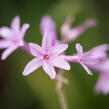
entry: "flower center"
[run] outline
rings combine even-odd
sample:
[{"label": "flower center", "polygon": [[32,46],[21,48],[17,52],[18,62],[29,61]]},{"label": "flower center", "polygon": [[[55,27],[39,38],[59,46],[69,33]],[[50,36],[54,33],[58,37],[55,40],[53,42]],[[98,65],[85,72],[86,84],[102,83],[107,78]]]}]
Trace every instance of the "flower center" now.
[{"label": "flower center", "polygon": [[80,57],[80,61],[83,61],[83,59],[84,58]]},{"label": "flower center", "polygon": [[48,60],[49,59],[49,55],[44,55],[43,58],[44,60]]}]

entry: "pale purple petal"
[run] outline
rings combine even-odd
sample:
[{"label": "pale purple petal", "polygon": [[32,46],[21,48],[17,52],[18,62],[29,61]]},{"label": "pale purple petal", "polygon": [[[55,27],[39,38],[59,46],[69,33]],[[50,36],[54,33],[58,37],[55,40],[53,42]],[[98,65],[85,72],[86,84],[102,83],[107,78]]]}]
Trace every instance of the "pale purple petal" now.
[{"label": "pale purple petal", "polygon": [[45,52],[48,52],[50,50],[52,43],[51,37],[48,30],[46,30],[43,37],[42,42],[42,47]]},{"label": "pale purple petal", "polygon": [[23,72],[24,77],[25,76],[28,75],[33,72],[40,67],[41,67],[42,63],[42,62],[39,58],[35,58],[27,64]]},{"label": "pale purple petal", "polygon": [[103,71],[103,70],[108,72],[109,75],[109,58],[105,59],[107,60],[102,61],[99,65],[101,67],[102,71]]},{"label": "pale purple petal", "polygon": [[82,56],[83,50],[82,46],[78,43],[76,45],[76,49],[78,53],[79,56]]},{"label": "pale purple petal", "polygon": [[42,66],[45,72],[49,75],[51,79],[55,79],[56,73],[54,68],[52,64],[48,61],[43,61],[43,65]]},{"label": "pale purple petal", "polygon": [[18,31],[20,30],[20,18],[21,17],[17,16],[15,17],[14,17],[11,23],[11,27],[13,30]]},{"label": "pale purple petal", "polygon": [[22,37],[24,37],[27,30],[30,26],[29,24],[23,24],[22,28],[21,29],[21,33]]},{"label": "pale purple petal", "polygon": [[43,49],[38,45],[34,43],[29,43],[30,50],[33,56],[41,57],[43,54]]},{"label": "pale purple petal", "polygon": [[12,36],[12,32],[10,28],[6,27],[2,27],[1,29],[0,27],[0,36],[4,38],[10,38]]},{"label": "pale purple petal", "polygon": [[57,55],[63,52],[68,48],[68,44],[58,44],[52,47],[51,48],[50,53],[56,55]]},{"label": "pale purple petal", "polygon": [[86,71],[89,75],[92,75],[92,73],[89,69],[85,64],[81,62],[80,64],[82,65],[82,66]]},{"label": "pale purple petal", "polygon": [[64,58],[60,56],[57,57],[52,59],[52,62],[54,66],[62,69],[69,70],[70,70],[70,66],[68,62],[64,60]]},{"label": "pale purple petal", "polygon": [[55,45],[57,40],[56,27],[55,23],[53,21],[50,16],[44,16],[41,21],[40,27],[41,29],[42,34],[44,34],[45,31],[48,30],[51,38],[52,40],[52,45]]},{"label": "pale purple petal", "polygon": [[95,90],[94,88],[95,93],[99,93],[108,94],[109,92],[109,75],[108,75],[104,73],[105,74],[100,74],[100,75],[97,82],[95,86]]},{"label": "pale purple petal", "polygon": [[92,57],[97,58],[101,60],[103,60],[107,58],[107,54],[106,51],[109,50],[109,45],[107,44],[103,44],[98,46],[97,46],[92,49],[91,48],[92,56]]},{"label": "pale purple petal", "polygon": [[47,30],[46,29],[50,31],[55,31],[55,27],[56,29],[55,25],[56,26],[54,22],[53,21],[50,16],[44,16],[41,21],[40,27],[41,29],[42,34],[45,34],[43,33]]},{"label": "pale purple petal", "polygon": [[109,74],[109,58],[106,59],[98,64],[96,65],[88,66],[91,68],[97,71],[102,73],[105,72],[105,73],[108,72]]},{"label": "pale purple petal", "polygon": [[8,48],[8,47],[12,45],[12,43],[8,40],[0,40],[0,49]]},{"label": "pale purple petal", "polygon": [[85,21],[84,26],[87,28],[85,29],[92,27],[96,27],[98,23],[97,20],[92,18],[93,19],[89,19]]},{"label": "pale purple petal", "polygon": [[95,65],[99,63],[100,61],[98,59],[90,57],[84,57],[82,62],[88,65]]},{"label": "pale purple petal", "polygon": [[10,47],[6,49],[3,53],[1,59],[4,60],[13,52],[18,48],[15,47]]},{"label": "pale purple petal", "polygon": [[71,62],[80,62],[80,60],[78,56],[77,55],[71,56],[63,55],[63,57],[66,61]]}]

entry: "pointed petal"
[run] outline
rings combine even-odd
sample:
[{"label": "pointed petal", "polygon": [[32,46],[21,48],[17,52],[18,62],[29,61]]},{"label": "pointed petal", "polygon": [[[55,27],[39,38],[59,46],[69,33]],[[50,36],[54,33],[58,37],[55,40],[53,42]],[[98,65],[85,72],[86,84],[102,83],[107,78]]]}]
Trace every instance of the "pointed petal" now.
[{"label": "pointed petal", "polygon": [[29,45],[31,52],[33,56],[41,57],[43,55],[43,51],[42,48],[38,45],[34,43],[29,43]]},{"label": "pointed petal", "polygon": [[71,56],[63,55],[63,57],[66,61],[71,62],[79,62],[80,61],[77,55]]},{"label": "pointed petal", "polygon": [[99,45],[93,48],[92,50],[97,51],[105,51],[109,50],[109,44],[103,44]]},{"label": "pointed petal", "polygon": [[82,66],[86,71],[89,75],[94,75],[92,73],[86,65],[81,62],[80,64],[82,65]]},{"label": "pointed petal", "polygon": [[84,58],[86,57],[84,57],[83,62],[84,63],[88,65],[95,65],[99,63],[100,61],[97,59],[89,57]]},{"label": "pointed petal", "polygon": [[42,66],[45,72],[49,75],[51,79],[55,79],[56,73],[54,68],[52,64],[48,61],[44,61]]},{"label": "pointed petal", "polygon": [[22,29],[21,27],[21,32],[23,38],[27,30],[30,26],[29,24],[23,24]]},{"label": "pointed petal", "polygon": [[7,48],[3,53],[1,59],[4,60],[13,52],[18,48],[16,47],[9,47],[11,48]]},{"label": "pointed petal", "polygon": [[48,31],[49,30],[46,30],[43,37],[42,42],[42,47],[45,52],[48,52],[51,47],[52,43],[51,37]]},{"label": "pointed petal", "polygon": [[105,51],[109,50],[109,45],[107,44],[104,44],[97,46],[93,48],[90,50],[92,53],[92,57],[102,60],[106,59],[107,57],[107,52]]},{"label": "pointed petal", "polygon": [[78,53],[79,56],[82,56],[83,50],[82,46],[78,43],[76,45],[76,49]]},{"label": "pointed petal", "polygon": [[56,27],[56,26],[54,22],[51,18],[50,16],[44,16],[41,21],[40,28],[43,35],[44,33],[47,29],[50,33],[50,36],[52,40],[52,44],[54,45],[55,44],[57,40]]},{"label": "pointed petal", "polygon": [[46,30],[46,29],[50,31],[55,31],[55,26],[56,26],[54,22],[51,18],[50,16],[44,16],[41,21],[40,27],[41,29],[42,35]]},{"label": "pointed petal", "polygon": [[0,40],[0,49],[7,48],[10,46],[11,46],[11,42],[7,40]]},{"label": "pointed petal", "polygon": [[24,77],[25,76],[28,75],[37,69],[42,65],[42,61],[38,58],[35,58],[27,64],[23,72]]},{"label": "pointed petal", "polygon": [[11,27],[13,30],[18,31],[20,30],[20,18],[21,17],[17,16],[15,17],[14,17],[11,23]]},{"label": "pointed petal", "polygon": [[70,70],[70,66],[68,62],[64,60],[65,59],[60,56],[57,57],[52,59],[52,62],[54,66],[62,69],[69,70]]},{"label": "pointed petal", "polygon": [[61,53],[67,49],[68,48],[68,44],[58,44],[54,46],[53,46],[50,51],[51,51],[51,54],[57,55]]},{"label": "pointed petal", "polygon": [[103,74],[100,74],[100,75],[96,84],[95,88],[95,92],[98,93],[108,94],[109,92],[109,74],[108,76],[107,72],[103,72]]},{"label": "pointed petal", "polygon": [[12,36],[12,32],[10,28],[6,27],[2,27],[1,29],[0,27],[0,36],[4,38],[8,38]]}]

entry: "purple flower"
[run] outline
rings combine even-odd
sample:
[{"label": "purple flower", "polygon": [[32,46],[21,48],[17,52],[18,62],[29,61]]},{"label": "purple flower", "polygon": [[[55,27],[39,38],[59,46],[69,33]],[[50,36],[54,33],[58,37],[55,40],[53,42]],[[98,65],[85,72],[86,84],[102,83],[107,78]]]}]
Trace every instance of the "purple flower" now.
[{"label": "purple flower", "polygon": [[105,44],[98,46],[94,48],[87,52],[83,53],[83,49],[81,45],[78,43],[76,45],[76,49],[78,53],[79,54],[77,54],[73,56],[63,56],[65,59],[66,60],[70,62],[76,62],[81,64],[84,69],[88,72],[88,74],[92,75],[92,73],[88,67],[94,66],[98,64],[102,59],[106,58],[107,54],[106,56],[106,50],[108,50],[109,49],[109,45]]},{"label": "purple flower", "polygon": [[29,27],[29,24],[23,24],[23,25],[20,30],[20,18],[21,17],[17,16],[12,20],[11,24],[11,28],[5,27],[5,26],[0,28],[0,36],[4,39],[0,40],[0,49],[6,49],[3,53],[1,59],[4,60],[13,52],[18,48],[24,45],[24,37],[26,32]]},{"label": "purple flower", "polygon": [[58,43],[57,39],[56,26],[54,22],[51,18],[50,16],[44,16],[41,21],[40,28],[43,35],[46,30],[50,32],[49,33],[52,38],[52,44],[54,45]]},{"label": "purple flower", "polygon": [[99,75],[98,80],[95,87],[95,92],[97,93],[101,93],[108,94],[109,92],[109,58],[104,61],[100,63],[95,66],[92,66],[93,69],[99,72]]},{"label": "purple flower", "polygon": [[91,27],[95,27],[97,25],[97,21],[94,19],[89,19],[87,20],[82,24],[74,28],[71,28],[72,24],[72,23],[74,20],[73,18],[73,20],[70,18],[68,18],[62,26],[61,29],[61,34],[65,41],[66,42],[70,42],[75,40],[76,39],[84,32],[89,28]]},{"label": "purple flower", "polygon": [[39,46],[39,45],[32,43],[29,44],[32,55],[36,57],[35,58],[27,64],[23,72],[23,76],[24,74],[25,76],[31,73],[37,69],[42,66],[44,70],[51,78],[52,79],[54,79],[56,75],[56,72],[54,67],[63,68],[61,69],[69,70],[70,68],[70,66],[68,62],[64,60],[64,59],[60,54],[68,48],[68,45],[66,44],[58,44],[54,46],[52,46],[52,40],[50,35],[48,31],[47,30],[44,34],[42,42],[42,47]]}]

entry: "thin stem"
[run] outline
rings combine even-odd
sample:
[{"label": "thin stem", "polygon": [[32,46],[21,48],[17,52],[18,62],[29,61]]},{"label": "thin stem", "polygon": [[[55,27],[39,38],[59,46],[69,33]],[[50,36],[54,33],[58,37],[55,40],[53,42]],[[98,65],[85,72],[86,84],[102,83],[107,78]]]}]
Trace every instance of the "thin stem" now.
[{"label": "thin stem", "polygon": [[63,89],[63,80],[64,82],[63,73],[64,73],[62,69],[59,69],[59,73],[58,71],[56,78],[57,82],[56,87],[57,92],[60,103],[62,109],[67,109],[67,106],[64,94]]}]

